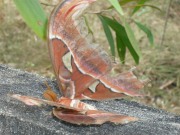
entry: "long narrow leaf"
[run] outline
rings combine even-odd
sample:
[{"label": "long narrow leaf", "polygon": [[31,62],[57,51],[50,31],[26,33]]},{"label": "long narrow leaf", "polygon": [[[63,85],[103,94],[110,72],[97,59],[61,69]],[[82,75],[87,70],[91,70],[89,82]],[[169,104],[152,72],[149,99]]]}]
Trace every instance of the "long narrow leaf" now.
[{"label": "long narrow leaf", "polygon": [[135,37],[134,33],[131,28],[130,25],[125,21],[127,20],[124,20],[124,24],[126,32],[131,43],[136,52],[139,56],[140,58],[142,56],[141,53],[138,42]]},{"label": "long narrow leaf", "polygon": [[154,43],[154,38],[152,32],[144,25],[138,22],[135,22],[138,27],[144,32],[145,32],[151,45],[155,44]]},{"label": "long narrow leaf", "polygon": [[152,5],[146,4],[142,4],[140,5],[134,5],[137,7],[141,7],[139,8],[144,7],[149,7],[160,11],[161,13],[162,11],[159,7]]},{"label": "long narrow leaf", "polygon": [[86,16],[83,16],[85,21],[86,27],[87,25],[88,33],[89,33],[93,35],[93,31],[91,29],[88,21],[87,20]]},{"label": "long narrow leaf", "polygon": [[139,56],[138,54],[132,45],[129,39],[125,29],[122,25],[115,20],[113,20],[107,17],[103,16],[102,16],[108,25],[116,32],[118,36],[122,41],[124,46],[126,46],[130,52],[136,63],[139,63]]},{"label": "long narrow leaf", "polygon": [[109,1],[120,14],[120,15],[124,15],[123,11],[118,1],[119,0],[109,0]]},{"label": "long narrow leaf", "polygon": [[27,25],[41,38],[44,39],[46,39],[46,33],[47,23],[47,19],[45,13],[42,8],[38,0],[14,0],[14,4],[15,3],[18,10],[22,16]]},{"label": "long narrow leaf", "polygon": [[[142,5],[149,0],[139,0],[137,4],[138,5]],[[136,6],[133,11],[132,14],[132,15],[139,10],[142,6]]]},{"label": "long narrow leaf", "polygon": [[111,30],[110,29],[108,25],[101,15],[98,15],[99,18],[101,22],[106,36],[108,40],[108,44],[109,43],[112,55],[115,56],[115,46],[114,41]]},{"label": "long narrow leaf", "polygon": [[[135,1],[139,1],[137,0],[121,0],[123,1],[119,1],[119,4],[122,6]],[[110,9],[114,8],[114,6],[110,6],[110,7],[107,8]]]},{"label": "long narrow leaf", "polygon": [[117,51],[120,59],[123,64],[125,63],[126,47],[126,46],[123,41],[122,39],[121,41],[120,34],[119,36],[117,32],[116,34],[116,41]]},{"label": "long narrow leaf", "polygon": [[130,3],[130,2],[139,1],[137,0],[123,0],[119,1],[120,5],[124,5]]},{"label": "long narrow leaf", "polygon": [[[136,5],[138,4],[129,6],[127,7],[137,7],[135,8],[139,7],[139,9],[142,7],[149,7],[160,11],[161,13],[162,11],[159,7],[152,5],[146,4]],[[131,2],[137,1],[139,0],[123,0],[125,1],[121,1],[119,2],[121,6],[122,6]],[[115,7],[111,6],[106,9],[112,9]]]}]

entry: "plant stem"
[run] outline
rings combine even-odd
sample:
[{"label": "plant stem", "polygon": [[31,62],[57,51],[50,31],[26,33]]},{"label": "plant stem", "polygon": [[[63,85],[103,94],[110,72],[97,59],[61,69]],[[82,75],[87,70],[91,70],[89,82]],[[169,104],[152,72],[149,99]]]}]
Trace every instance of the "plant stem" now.
[{"label": "plant stem", "polygon": [[166,13],[165,24],[164,25],[162,37],[160,45],[162,46],[164,42],[165,36],[166,31],[169,17],[170,9],[172,2],[172,0],[170,0],[169,3],[168,8]]}]

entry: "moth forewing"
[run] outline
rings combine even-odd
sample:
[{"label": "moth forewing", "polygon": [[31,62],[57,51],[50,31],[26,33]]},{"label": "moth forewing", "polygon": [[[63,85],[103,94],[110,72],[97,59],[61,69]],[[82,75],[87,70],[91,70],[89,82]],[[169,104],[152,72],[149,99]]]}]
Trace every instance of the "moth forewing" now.
[{"label": "moth forewing", "polygon": [[62,120],[73,124],[76,124],[81,125],[79,124],[88,125],[92,125],[92,124],[96,125],[101,124],[108,122],[109,122],[117,124],[125,124],[130,122],[137,121],[138,119],[134,117],[127,116],[113,113],[103,112],[105,111],[93,110],[89,110],[84,113],[78,112],[74,110],[60,109],[54,109],[53,112],[54,115],[58,118]]}]

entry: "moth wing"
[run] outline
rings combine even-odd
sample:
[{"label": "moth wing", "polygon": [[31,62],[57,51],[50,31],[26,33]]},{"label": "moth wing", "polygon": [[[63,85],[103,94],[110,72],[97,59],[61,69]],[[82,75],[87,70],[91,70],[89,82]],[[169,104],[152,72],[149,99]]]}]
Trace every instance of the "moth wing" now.
[{"label": "moth wing", "polygon": [[[60,53],[52,49],[54,44],[50,44],[51,48],[49,49],[51,54],[55,56],[51,58],[54,63],[54,66],[57,71],[56,76],[61,84],[60,88],[64,96],[72,99],[81,96],[85,91],[89,90],[89,88],[95,81],[99,81],[101,83],[96,89],[95,93],[91,98],[100,99],[102,98],[101,90],[105,93],[103,99],[119,98],[124,94],[132,96],[142,96],[139,93],[139,89],[143,88],[143,83],[136,78],[135,77],[132,72],[123,73],[113,78],[110,73],[113,66],[113,62],[107,54],[101,49],[88,41],[88,39],[83,35],[81,31],[81,26],[77,24],[79,24],[79,18],[82,13],[89,5],[93,0],[84,1],[78,0],[68,2],[67,0],[55,9],[50,20],[49,31],[50,43],[52,39],[53,40],[60,40],[57,42],[62,42],[66,49],[59,49],[64,53]],[[73,58],[71,63],[72,65],[73,71],[71,72],[65,68],[62,58],[65,55],[66,51],[70,52]],[[109,94],[109,97],[106,96]],[[102,90],[99,89],[102,88]],[[107,92],[104,91],[107,90]]]},{"label": "moth wing", "polygon": [[125,96],[123,93],[117,93],[110,90],[112,89],[107,88],[104,84],[100,83],[95,87],[95,91],[94,91],[89,88],[88,88],[85,90],[84,91],[79,98],[78,96],[77,98],[82,99],[95,100],[99,101],[100,100],[108,100],[115,99],[119,99]]},{"label": "moth wing", "polygon": [[47,105],[47,104],[51,106],[54,106],[61,107],[61,105],[53,101],[46,100],[33,97],[27,96],[16,94],[9,94],[9,96],[22,102],[26,104],[26,105],[33,106],[38,106]]},{"label": "moth wing", "polygon": [[[137,78],[132,72],[132,71],[125,72],[120,74],[115,75],[117,76],[112,76],[108,73],[101,76],[100,79],[97,79],[87,74],[83,74],[77,66],[72,57],[71,61],[72,69],[71,79],[74,83],[76,93],[75,94],[74,98],[79,99],[101,100],[103,100],[116,99],[124,97],[125,95],[136,96],[142,96],[142,95],[139,90],[145,86],[142,84],[144,83],[137,79]],[[94,90],[91,89],[90,86],[97,82],[98,82],[96,86],[94,86]]]},{"label": "moth wing", "polygon": [[67,95],[66,94],[65,88],[66,84],[70,78],[71,74],[69,70],[66,67],[63,61],[63,56],[69,52],[69,51],[67,47],[61,40],[55,38],[51,40],[49,40],[49,49],[51,60],[54,70],[55,74],[60,90],[63,95]]},{"label": "moth wing", "polygon": [[9,93],[9,96],[18,100],[26,104],[26,105],[33,106],[40,106],[47,105],[54,106],[58,108],[70,109],[73,110],[77,111],[84,112],[88,110],[96,110],[96,108],[90,105],[80,101],[80,100],[66,98],[64,97],[60,97],[62,98],[58,99],[55,101],[46,100],[33,97],[27,96],[16,94],[12,94],[10,95]]},{"label": "moth wing", "polygon": [[76,124],[81,125],[79,124],[87,125],[98,124],[102,124],[107,122],[111,122],[117,124],[123,124],[138,120],[139,119],[134,117],[123,115],[112,113],[96,110],[89,110],[85,112],[87,113],[82,113],[74,110],[62,109],[54,109],[53,112],[54,115],[58,118],[62,120],[73,124]]},{"label": "moth wing", "polygon": [[133,96],[143,96],[143,95],[140,90],[144,87],[144,83],[146,83],[142,81],[137,78],[132,71],[127,71],[129,72],[120,73],[115,76],[112,76],[110,73],[105,75],[100,78],[100,82],[101,82],[108,88],[112,91],[116,93],[122,93],[126,95]]}]

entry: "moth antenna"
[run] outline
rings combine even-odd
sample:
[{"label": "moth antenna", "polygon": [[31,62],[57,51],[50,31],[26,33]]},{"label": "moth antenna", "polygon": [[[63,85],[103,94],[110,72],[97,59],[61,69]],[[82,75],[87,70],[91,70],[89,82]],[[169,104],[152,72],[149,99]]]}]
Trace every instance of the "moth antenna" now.
[{"label": "moth antenna", "polygon": [[50,86],[49,86],[47,81],[45,81],[44,84],[46,85],[47,89],[52,90]]}]

